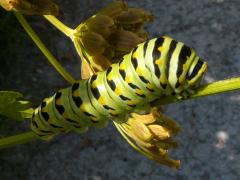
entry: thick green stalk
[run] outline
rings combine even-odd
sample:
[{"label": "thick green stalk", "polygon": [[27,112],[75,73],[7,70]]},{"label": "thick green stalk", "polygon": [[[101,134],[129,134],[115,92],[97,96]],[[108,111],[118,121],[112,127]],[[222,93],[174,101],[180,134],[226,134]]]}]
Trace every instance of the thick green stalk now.
[{"label": "thick green stalk", "polygon": [[[45,18],[54,26],[63,33],[71,39],[77,52],[79,56],[82,60],[86,61],[86,60],[83,55],[82,49],[84,49],[81,46],[80,38],[77,36],[80,36],[76,33],[79,33],[78,30],[72,29],[67,26],[64,24],[54,16],[50,15],[44,15]],[[91,62],[87,62],[88,64]]]},{"label": "thick green stalk", "polygon": [[70,28],[57,19],[55,16],[49,15],[44,15],[45,18],[58,29],[62,32],[67,36],[71,38],[72,40],[74,37],[75,30]]},{"label": "thick green stalk", "polygon": [[21,144],[23,144],[34,140],[38,138],[37,137],[34,133],[30,131],[30,132],[23,133],[16,135],[8,137],[2,138],[0,140],[0,149],[8,148],[14,146]]},{"label": "thick green stalk", "polygon": [[[86,61],[87,64],[89,64],[92,71],[93,73],[94,71],[91,66],[91,62],[88,61],[88,59],[84,58],[82,49],[80,40],[79,36],[78,32],[79,33],[77,29],[72,29],[67,26],[64,24],[54,16],[50,15],[44,15],[44,16],[50,23],[67,36],[71,39],[78,54],[82,61]],[[81,29],[81,27],[78,27],[78,29]],[[85,52],[85,56],[89,56],[86,54]],[[89,59],[91,59],[90,57]]]},{"label": "thick green stalk", "polygon": [[16,12],[14,12],[14,13],[18,20],[21,24],[28,34],[39,48],[44,55],[46,56],[49,61],[54,67],[64,78],[66,80],[70,83],[73,84],[75,81],[73,77],[61,66],[57,60],[45,46],[34,31],[25,19],[20,13]]},{"label": "thick green stalk", "polygon": [[181,101],[186,100],[198,98],[211,95],[223,93],[235,90],[240,90],[240,77],[236,77],[238,78],[233,78],[219,81],[215,82],[200,86],[193,95],[186,99],[181,99],[181,100],[174,97],[168,97],[162,98],[154,102],[153,105],[163,105]]}]

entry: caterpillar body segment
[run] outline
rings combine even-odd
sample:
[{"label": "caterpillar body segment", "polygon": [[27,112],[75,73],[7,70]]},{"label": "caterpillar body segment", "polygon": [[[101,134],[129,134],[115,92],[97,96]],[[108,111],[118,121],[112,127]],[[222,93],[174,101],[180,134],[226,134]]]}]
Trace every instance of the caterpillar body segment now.
[{"label": "caterpillar body segment", "polygon": [[36,108],[31,121],[31,127],[34,132],[43,139],[47,139],[61,132],[66,132],[72,130],[80,132],[85,132],[89,126],[96,126],[100,127],[106,125],[109,119],[123,122],[127,120],[128,113],[140,109],[147,108],[150,102],[165,96],[175,96],[179,98],[187,97],[198,86],[207,67],[207,63],[198,57],[193,49],[180,42],[174,40],[164,35],[163,37],[155,38],[140,44],[129,53],[122,58],[118,63],[113,64],[105,71],[100,72],[85,80],[81,80],[75,83],[70,87],[58,91],[51,97],[45,99],[38,108]]}]

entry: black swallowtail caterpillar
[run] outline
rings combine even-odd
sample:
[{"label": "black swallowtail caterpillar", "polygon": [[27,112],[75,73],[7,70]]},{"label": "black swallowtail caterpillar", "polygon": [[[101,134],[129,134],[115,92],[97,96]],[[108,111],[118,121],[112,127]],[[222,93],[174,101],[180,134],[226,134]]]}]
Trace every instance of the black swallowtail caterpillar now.
[{"label": "black swallowtail caterpillar", "polygon": [[126,121],[130,111],[140,109],[151,102],[164,96],[168,96],[185,97],[193,92],[194,88],[198,86],[207,67],[207,63],[203,61],[196,54],[194,50],[181,42],[176,41],[164,35],[163,37],[155,38],[140,44],[129,53],[124,56],[118,63],[113,64],[105,71],[99,72],[88,79],[77,82],[70,87],[58,91],[52,96],[43,100],[39,107],[35,109],[31,122],[31,129],[40,137],[46,140],[59,133],[73,130],[81,132],[86,130],[90,126],[100,126],[105,124],[109,119]]}]

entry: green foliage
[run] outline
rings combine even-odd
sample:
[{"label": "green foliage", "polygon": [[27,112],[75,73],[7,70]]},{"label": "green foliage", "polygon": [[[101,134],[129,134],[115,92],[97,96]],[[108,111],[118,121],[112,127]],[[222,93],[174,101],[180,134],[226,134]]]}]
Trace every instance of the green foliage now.
[{"label": "green foliage", "polygon": [[24,118],[31,118],[33,110],[31,107],[31,103],[27,101],[18,100],[24,96],[21,93],[12,91],[0,91],[0,114],[16,120],[24,120]]}]

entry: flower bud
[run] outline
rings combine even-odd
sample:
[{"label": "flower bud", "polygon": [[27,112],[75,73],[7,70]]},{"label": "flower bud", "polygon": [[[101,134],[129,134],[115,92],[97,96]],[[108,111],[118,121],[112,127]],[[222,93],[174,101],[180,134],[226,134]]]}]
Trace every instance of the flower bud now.
[{"label": "flower bud", "polygon": [[175,169],[179,169],[180,165],[180,160],[175,160],[166,155],[167,156],[160,157],[162,156],[159,156],[155,159],[154,160],[159,163],[162,164],[163,164],[170,167]]},{"label": "flower bud", "polygon": [[[87,20],[79,25],[75,30],[74,39],[81,39],[81,47],[77,50],[83,52],[87,57],[90,64],[96,72],[103,70],[107,68],[108,62],[113,63],[120,59],[126,54],[130,52],[138,44],[148,39],[148,33],[144,29],[144,23],[152,18],[152,14],[142,9],[134,8],[129,8],[128,10],[127,4],[123,1],[117,1],[104,8]],[[102,60],[102,58],[107,60]]]},{"label": "flower bud", "polygon": [[163,127],[164,126],[161,126],[157,124],[155,126],[155,124],[153,125],[148,125],[148,127],[150,130],[155,136],[156,137],[161,140],[165,140],[169,138],[170,137],[170,133],[168,129]]},{"label": "flower bud", "polygon": [[114,46],[117,51],[129,52],[138,44],[144,41],[145,40],[139,37],[135,34],[129,31],[124,30],[120,30],[118,31],[112,35],[111,35],[109,39],[109,43]]},{"label": "flower bud", "polygon": [[160,148],[158,149],[154,147],[152,148],[143,148],[144,152],[145,155],[149,158],[161,164],[168,166],[172,168],[177,169],[180,167],[180,161],[178,160],[173,159],[168,156],[168,150],[162,149]]},{"label": "flower bud", "polygon": [[137,121],[133,119],[129,119],[129,124],[131,127],[133,132],[137,137],[146,142],[150,141],[153,137],[153,135],[147,126],[140,121]]},{"label": "flower bud", "polygon": [[153,107],[148,114],[144,114],[144,115],[136,113],[131,113],[131,117],[124,123],[119,124],[115,122],[114,123],[120,132],[127,141],[138,151],[149,158],[154,160],[159,163],[175,168],[179,168],[180,164],[180,160],[174,160],[168,156],[168,150],[172,148],[176,148],[180,145],[176,141],[172,139],[172,132],[176,132],[174,128],[181,126],[176,126],[175,122],[166,116],[163,116],[161,112],[161,108]]},{"label": "flower bud", "polygon": [[165,140],[159,141],[160,140],[155,141],[155,143],[156,147],[164,149],[177,148],[179,147],[179,143],[177,141],[170,139]]},{"label": "flower bud", "polygon": [[14,10],[14,11],[18,11],[21,13],[29,15],[58,15],[58,7],[55,3],[50,0],[33,0],[35,1],[29,0],[1,0],[0,3],[1,6],[5,9],[9,11]]},{"label": "flower bud", "polygon": [[163,126],[164,126],[170,129],[173,134],[176,134],[182,131],[182,129],[180,125],[175,121],[162,113],[159,113],[159,119],[163,120]]},{"label": "flower bud", "polygon": [[115,22],[118,24],[135,24],[144,23],[142,22],[153,20],[153,15],[147,11],[143,10],[144,9],[134,8],[129,8],[128,11],[123,11],[118,15],[114,18]]},{"label": "flower bud", "polygon": [[116,27],[113,20],[109,17],[105,15],[96,15],[86,21],[84,24],[88,27],[85,27],[90,31],[92,31],[102,35],[105,39],[106,38],[116,30]]},{"label": "flower bud", "polygon": [[119,14],[123,11],[128,9],[127,4],[123,1],[118,1],[114,2],[98,12],[97,15],[106,15],[110,17],[114,17]]},{"label": "flower bud", "polygon": [[87,32],[82,34],[84,35],[81,38],[82,43],[84,47],[84,50],[87,51],[88,54],[92,56],[98,55],[103,53],[108,46],[108,44],[105,40],[100,34],[93,32]]},{"label": "flower bud", "polygon": [[135,113],[131,113],[131,116],[135,119],[139,119],[137,120],[145,124],[150,124],[155,122],[156,120],[156,119],[152,113],[144,115],[142,115]]},{"label": "flower bud", "polygon": [[[93,58],[94,66],[92,66],[96,69],[94,70],[100,70],[98,69],[105,70],[111,65],[111,63],[108,58],[100,54],[92,57]],[[95,67],[98,66],[100,67]]]}]

